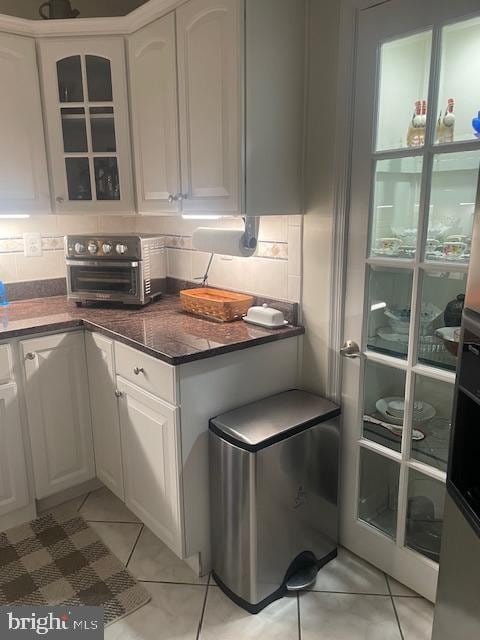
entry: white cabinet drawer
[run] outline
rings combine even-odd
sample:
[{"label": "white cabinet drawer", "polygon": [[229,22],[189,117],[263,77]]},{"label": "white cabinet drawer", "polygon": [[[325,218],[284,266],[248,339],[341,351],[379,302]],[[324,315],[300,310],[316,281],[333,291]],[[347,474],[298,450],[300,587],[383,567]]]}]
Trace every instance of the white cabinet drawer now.
[{"label": "white cabinet drawer", "polygon": [[11,348],[9,344],[0,345],[0,384],[4,384],[9,382],[13,380],[12,359]]},{"label": "white cabinet drawer", "polygon": [[139,387],[168,402],[174,406],[176,403],[175,372],[174,367],[166,363],[116,341],[115,348],[116,374],[133,383]]}]

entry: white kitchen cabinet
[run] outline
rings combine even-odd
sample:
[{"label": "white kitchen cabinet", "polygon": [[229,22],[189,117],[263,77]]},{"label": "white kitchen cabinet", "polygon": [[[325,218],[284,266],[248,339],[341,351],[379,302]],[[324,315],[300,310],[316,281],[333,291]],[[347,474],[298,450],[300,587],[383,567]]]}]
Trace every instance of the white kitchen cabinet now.
[{"label": "white kitchen cabinet", "polygon": [[241,3],[237,0],[191,0],[177,9],[177,31],[182,190],[184,195],[182,205],[184,212],[212,212],[235,213],[240,211],[241,139]]},{"label": "white kitchen cabinet", "polygon": [[116,37],[93,37],[89,38],[59,38],[42,40],[39,44],[44,95],[44,105],[51,173],[55,203],[56,213],[131,213],[133,209],[132,178],[124,39]]},{"label": "white kitchen cabinet", "polygon": [[99,334],[87,332],[85,335],[92,424],[94,443],[96,474],[99,479],[116,495],[122,500],[124,499],[122,460],[122,454],[119,417],[116,394],[114,347],[114,341]]},{"label": "white kitchen cabinet", "polygon": [[24,363],[25,391],[28,424],[31,441],[36,493],[37,499],[43,498],[74,486],[95,477],[95,471],[84,337],[83,332],[51,335],[20,341],[20,353]]},{"label": "white kitchen cabinet", "polygon": [[17,395],[17,386],[13,383],[0,385],[0,516],[20,509],[29,503],[29,496],[27,475]]},{"label": "white kitchen cabinet", "polygon": [[129,38],[128,43],[132,131],[135,165],[137,204],[139,213],[155,213],[172,214],[178,212],[180,203],[177,196],[181,191],[180,182],[176,52],[175,15],[171,13],[138,31]]},{"label": "white kitchen cabinet", "polygon": [[129,36],[130,83],[138,210],[142,213],[166,213],[248,215],[250,216],[302,213],[302,173],[304,132],[305,2],[301,0],[189,0],[176,9],[176,18],[172,13]]},{"label": "white kitchen cabinet", "polygon": [[121,431],[124,461],[125,503],[157,536],[179,556],[183,557],[182,513],[181,502],[180,467],[181,458],[178,410],[149,393],[117,376],[117,389],[122,394],[119,400]]},{"label": "white kitchen cabinet", "polygon": [[50,213],[51,208],[39,85],[36,62],[35,43],[33,39],[0,33],[0,84],[3,88],[0,103],[0,214],[17,214]]}]

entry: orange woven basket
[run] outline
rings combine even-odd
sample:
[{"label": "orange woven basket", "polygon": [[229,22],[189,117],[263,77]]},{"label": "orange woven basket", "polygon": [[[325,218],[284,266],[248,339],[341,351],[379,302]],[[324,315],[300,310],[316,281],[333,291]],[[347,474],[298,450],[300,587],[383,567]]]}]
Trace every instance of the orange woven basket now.
[{"label": "orange woven basket", "polygon": [[230,322],[242,318],[253,304],[253,297],[248,295],[240,294],[222,290],[205,287],[204,288],[190,289],[179,291],[183,309],[188,312],[196,315],[220,322]]}]

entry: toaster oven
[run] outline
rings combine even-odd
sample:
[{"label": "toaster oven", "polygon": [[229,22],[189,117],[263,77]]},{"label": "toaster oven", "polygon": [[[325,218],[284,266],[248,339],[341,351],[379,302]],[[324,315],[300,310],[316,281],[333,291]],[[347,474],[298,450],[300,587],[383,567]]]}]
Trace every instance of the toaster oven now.
[{"label": "toaster oven", "polygon": [[91,301],[108,301],[132,305],[144,305],[161,295],[166,279],[166,273],[163,237],[147,235],[110,235],[88,236],[73,235],[65,237],[65,249],[67,273],[67,291],[68,299],[73,300],[78,305]]}]

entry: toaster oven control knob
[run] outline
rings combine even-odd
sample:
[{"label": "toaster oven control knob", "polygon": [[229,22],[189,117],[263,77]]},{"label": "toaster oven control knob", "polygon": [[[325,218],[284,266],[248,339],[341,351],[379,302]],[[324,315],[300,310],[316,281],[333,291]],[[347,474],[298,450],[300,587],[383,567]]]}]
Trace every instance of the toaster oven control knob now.
[{"label": "toaster oven control knob", "polygon": [[121,255],[123,255],[127,252],[128,248],[126,244],[122,243],[120,243],[116,245],[116,252]]},{"label": "toaster oven control knob", "polygon": [[84,244],[80,242],[76,242],[74,247],[75,253],[80,254],[85,253],[86,249]]},{"label": "toaster oven control knob", "polygon": [[102,246],[102,250],[105,255],[109,255],[112,251],[113,247],[111,243],[105,242]]},{"label": "toaster oven control knob", "polygon": [[97,245],[95,242],[91,241],[88,245],[88,251],[90,254],[94,254],[97,253],[98,249]]}]

